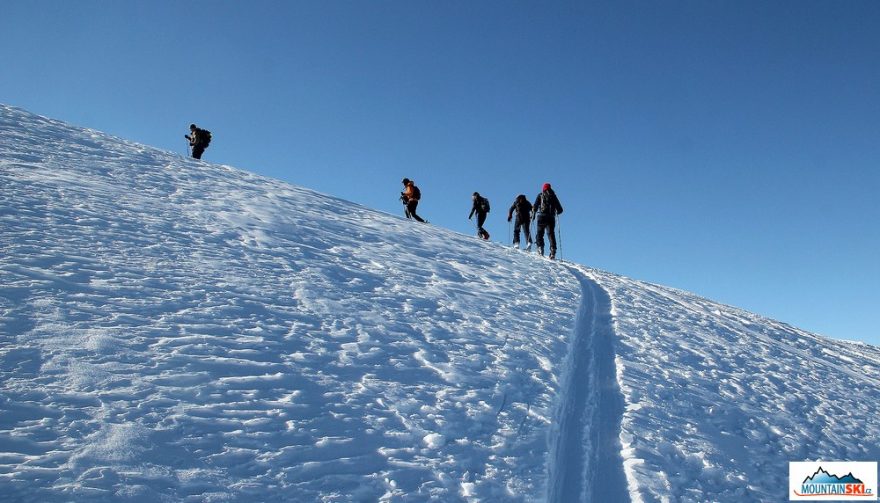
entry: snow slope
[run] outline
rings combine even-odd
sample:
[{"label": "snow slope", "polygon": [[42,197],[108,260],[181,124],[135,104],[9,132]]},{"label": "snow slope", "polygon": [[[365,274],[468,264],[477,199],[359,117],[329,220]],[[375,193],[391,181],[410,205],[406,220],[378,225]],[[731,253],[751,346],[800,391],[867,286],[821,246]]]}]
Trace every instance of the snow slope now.
[{"label": "snow slope", "polygon": [[784,501],[788,461],[820,458],[880,460],[875,404],[880,390],[880,351],[875,347],[829,340],[692,295],[576,265],[556,263],[224,166],[203,163],[0,105],[0,500],[22,501]]},{"label": "snow slope", "polygon": [[880,420],[877,405],[880,394],[880,347],[828,339],[728,306],[721,305],[685,292],[636,281],[594,270],[589,274],[610,296],[617,379],[625,401],[620,434],[625,469],[636,501],[787,501],[787,462],[813,460],[880,461]]}]

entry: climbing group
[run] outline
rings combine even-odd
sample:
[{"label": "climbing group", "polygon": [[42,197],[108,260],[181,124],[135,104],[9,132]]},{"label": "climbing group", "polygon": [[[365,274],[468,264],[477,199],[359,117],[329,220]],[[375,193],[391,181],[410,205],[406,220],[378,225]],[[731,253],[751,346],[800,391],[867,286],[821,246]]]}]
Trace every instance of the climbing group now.
[{"label": "climbing group", "polygon": [[[513,247],[520,249],[521,235],[525,236],[526,250],[531,252],[532,242],[531,223],[536,223],[535,242],[539,254],[543,257],[545,250],[545,232],[549,239],[549,259],[555,259],[557,254],[556,217],[564,212],[558,198],[549,183],[544,183],[534,202],[530,204],[526,196],[522,193],[516,197],[508,212],[507,221],[514,221],[513,232]],[[400,194],[400,199],[404,207],[406,218],[427,223],[416,211],[421,197],[421,191],[410,178],[402,178],[404,189]],[[491,237],[484,226],[490,210],[489,200],[478,192],[472,194],[472,206],[468,219],[471,220],[476,215],[477,236],[487,241]],[[186,135],[193,158],[200,159],[205,149],[209,146],[212,136],[210,132],[191,123],[190,134]]]},{"label": "climbing group", "polygon": [[[549,239],[549,259],[555,259],[557,254],[556,222],[557,216],[563,213],[562,205],[549,183],[545,183],[533,203],[530,203],[525,195],[521,194],[516,197],[508,212],[507,222],[511,222],[515,218],[513,230],[513,247],[520,249],[521,235],[525,236],[527,252],[532,250],[532,242],[531,223],[536,223],[535,240],[538,253],[543,257],[545,252],[545,232]],[[468,217],[469,221],[476,215],[477,236],[485,240],[490,238],[489,233],[484,227],[490,208],[490,200],[475,191],[472,195],[472,206]],[[414,212],[422,193],[409,178],[404,178],[403,183],[406,188],[401,194],[401,200],[405,207],[405,216],[421,222],[426,222]]]}]

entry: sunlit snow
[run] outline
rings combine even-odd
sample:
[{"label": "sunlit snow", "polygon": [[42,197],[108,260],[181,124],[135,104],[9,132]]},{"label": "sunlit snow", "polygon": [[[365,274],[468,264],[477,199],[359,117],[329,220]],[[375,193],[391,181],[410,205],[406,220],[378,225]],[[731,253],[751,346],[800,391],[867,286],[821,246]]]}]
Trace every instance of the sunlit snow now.
[{"label": "sunlit snow", "polygon": [[786,501],[788,462],[813,459],[880,460],[880,350],[873,346],[832,340],[682,292],[570,263],[552,262],[511,248],[384,213],[230,167],[197,161],[0,105],[0,498],[4,501],[279,501]]}]

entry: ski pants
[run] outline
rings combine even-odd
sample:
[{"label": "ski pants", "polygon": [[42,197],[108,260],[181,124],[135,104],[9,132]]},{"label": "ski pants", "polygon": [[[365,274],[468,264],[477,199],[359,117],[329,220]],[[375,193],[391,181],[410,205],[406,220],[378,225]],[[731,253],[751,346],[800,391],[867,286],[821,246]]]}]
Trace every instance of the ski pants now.
[{"label": "ski pants", "polygon": [[200,159],[206,147],[203,145],[193,145],[192,150],[192,157],[196,159]]},{"label": "ski pants", "polygon": [[525,237],[527,244],[531,245],[532,241],[530,230],[530,220],[527,218],[522,219],[522,218],[517,217],[515,221],[513,232],[513,245],[520,245],[520,230]]},{"label": "ski pants", "polygon": [[476,214],[477,218],[478,236],[483,238],[487,233],[483,227],[484,224],[487,218],[488,213],[477,212]]},{"label": "ski pants", "polygon": [[407,206],[407,211],[410,217],[420,222],[424,222],[426,221],[417,215],[416,211],[419,201],[412,199],[407,202],[406,208]]},{"label": "ski pants", "polygon": [[545,228],[549,236],[550,246],[550,254],[555,256],[557,246],[555,232],[555,215],[546,215],[540,214],[537,216],[536,243],[539,251],[543,254],[544,246],[544,236]]}]

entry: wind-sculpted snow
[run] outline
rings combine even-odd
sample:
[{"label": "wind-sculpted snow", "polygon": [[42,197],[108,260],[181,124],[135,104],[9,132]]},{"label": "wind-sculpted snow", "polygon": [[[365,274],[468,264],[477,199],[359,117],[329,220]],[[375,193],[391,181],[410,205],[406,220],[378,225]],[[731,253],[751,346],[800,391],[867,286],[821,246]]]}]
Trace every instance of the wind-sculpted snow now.
[{"label": "wind-sculpted snow", "polygon": [[547,436],[559,388],[558,379],[579,302],[580,285],[565,269],[504,248],[233,169],[197,162],[4,107],[0,109],[0,334],[0,495],[4,501],[377,501],[536,500],[546,493]]},{"label": "wind-sculpted snow", "polygon": [[788,501],[788,461],[816,460],[875,461],[880,459],[880,417],[877,413],[877,400],[880,395],[880,349],[869,345],[831,340],[683,292],[592,270],[591,276],[610,293],[614,323],[618,380],[626,402],[621,428],[624,462],[634,501]]},{"label": "wind-sculpted snow", "polygon": [[[785,501],[789,460],[880,460],[880,350],[873,346],[831,340],[682,292],[571,264],[560,264],[231,168],[195,161],[0,105],[0,500],[15,502],[108,501],[166,502],[531,501],[576,502],[645,501]],[[394,198],[398,179],[389,180],[389,197]]]}]

